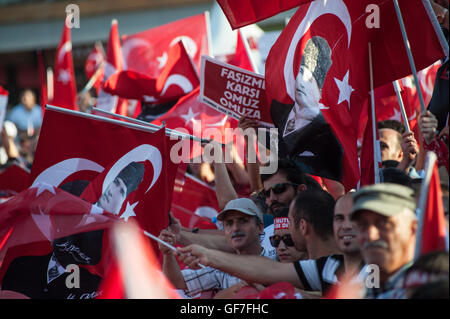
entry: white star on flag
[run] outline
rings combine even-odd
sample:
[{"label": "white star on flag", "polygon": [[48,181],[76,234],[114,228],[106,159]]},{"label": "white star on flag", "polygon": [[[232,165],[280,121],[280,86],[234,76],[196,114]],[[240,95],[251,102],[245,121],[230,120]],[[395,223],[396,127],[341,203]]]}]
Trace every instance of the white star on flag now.
[{"label": "white star on flag", "polygon": [[167,52],[164,52],[162,56],[158,57],[157,58],[158,64],[159,62],[158,68],[161,69],[164,67],[167,62],[168,58],[168,56]]},{"label": "white star on flag", "polygon": [[134,209],[139,202],[138,200],[137,202],[131,205],[130,204],[128,201],[127,204],[126,208],[124,212],[120,217],[120,218],[125,220],[126,223],[130,217],[136,216]]},{"label": "white star on flag", "polygon": [[36,225],[40,230],[45,237],[50,241],[52,240],[52,225],[50,220],[50,216],[42,211],[41,207],[39,207],[39,214],[32,213],[31,216]]},{"label": "white star on flag", "polygon": [[47,183],[40,182],[31,187],[29,188],[37,188],[36,198],[39,197],[40,194],[47,190],[48,191],[52,193],[52,194],[56,194],[55,191],[54,186],[51,185]]},{"label": "white star on flag", "polygon": [[354,90],[350,84],[349,86],[349,70],[348,70],[342,81],[335,78],[335,81],[340,91],[339,96],[338,104],[342,103],[343,101],[347,101],[349,109],[350,109],[350,98],[351,94]]},{"label": "white star on flag", "polygon": [[62,82],[65,86],[70,80],[70,74],[67,69],[62,69],[59,71],[58,80],[60,82]]},{"label": "white star on flag", "polygon": [[224,126],[227,120],[228,116],[229,115],[225,115],[223,119],[220,121],[216,123],[212,124],[207,124],[208,127],[216,127],[214,126],[222,127]]},{"label": "white star on flag", "polygon": [[193,113],[192,109],[190,108],[189,107],[188,113],[179,117],[182,117],[185,121],[185,125],[186,125],[190,122],[191,122],[195,124],[196,121],[198,121],[194,118],[200,113]]},{"label": "white star on flag", "polygon": [[401,123],[402,122],[402,118],[401,113],[397,108],[394,108],[394,112],[393,117],[392,115],[389,119],[391,120],[395,120]]}]

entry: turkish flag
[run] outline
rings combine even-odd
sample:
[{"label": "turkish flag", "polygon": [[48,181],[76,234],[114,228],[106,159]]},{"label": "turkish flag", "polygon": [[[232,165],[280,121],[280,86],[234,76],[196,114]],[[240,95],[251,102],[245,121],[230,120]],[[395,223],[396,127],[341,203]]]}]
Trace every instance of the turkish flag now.
[{"label": "turkish flag", "polygon": [[190,92],[200,84],[198,74],[181,40],[170,48],[167,62],[158,78],[155,79],[134,71],[129,70],[120,72],[114,74],[105,82],[104,87],[105,92],[125,98],[141,100],[152,103],[162,103],[174,101]]},{"label": "turkish flag", "polygon": [[255,68],[253,65],[252,59],[248,48],[248,44],[245,43],[246,39],[243,37],[242,33],[239,29],[236,33],[237,33],[237,38],[236,49],[234,55],[231,56],[226,62],[235,66],[248,70],[252,72],[256,72]]},{"label": "turkish flag", "polygon": [[180,297],[171,283],[162,272],[161,267],[151,246],[149,245],[148,238],[144,237],[141,229],[136,225],[131,222],[126,224],[116,224],[113,228],[111,235],[111,244],[114,248],[114,253],[112,261],[99,289],[102,293],[97,299],[179,299]]},{"label": "turkish flag", "polygon": [[182,174],[177,174],[172,197],[171,211],[175,217],[179,219],[182,226],[189,228],[193,228],[197,227],[201,229],[218,229],[211,221],[220,211],[216,195],[215,188],[198,179],[189,173]]},{"label": "turkish flag", "polygon": [[[80,113],[80,116],[48,109],[44,118],[31,174],[33,185],[41,181],[69,190],[78,195],[82,194],[84,198],[117,215],[124,220],[136,218],[142,228],[156,235],[168,225],[168,215],[177,165],[170,160],[170,150],[174,142],[167,137],[163,128],[154,133],[144,129],[127,127],[126,122],[117,124]],[[61,123],[64,123],[64,130],[61,130]]]},{"label": "turkish flag", "polygon": [[[123,70],[123,66],[122,51],[120,41],[117,21],[113,19],[110,31],[107,49],[106,59],[106,63],[104,67],[102,85],[106,82],[106,80],[114,74]],[[128,102],[124,99],[122,99],[117,96],[111,95],[100,89],[97,100],[97,108],[122,115],[127,116],[127,112]]]},{"label": "turkish flag", "polygon": [[[392,1],[361,1],[341,0],[331,1],[319,0],[301,6],[292,18],[270,51],[266,65],[266,90],[271,108],[272,118],[279,131],[285,153],[294,156],[300,167],[307,173],[341,181],[347,190],[355,187],[359,177],[357,157],[357,131],[362,107],[369,91],[369,71],[368,44],[371,43],[374,73],[374,88],[411,73]],[[429,18],[421,1],[399,1],[417,68],[421,69],[433,63],[444,55]],[[380,10],[380,28],[367,29],[366,22],[368,15],[366,9],[369,4],[377,4]]]},{"label": "turkish flag", "polygon": [[37,55],[38,69],[40,86],[39,89],[40,100],[40,104],[42,108],[42,113],[44,114],[46,103],[47,105],[48,99],[48,94],[47,77],[47,73],[44,60],[43,51],[37,51]]},{"label": "turkish flag", "polygon": [[[81,199],[51,185],[44,183],[38,183],[12,197],[0,206],[0,282],[2,290],[16,291],[32,298],[67,298],[72,291],[63,285],[56,289],[56,284],[50,285],[47,280],[47,272],[49,268],[51,253],[56,258],[62,267],[72,264],[81,266],[98,265],[106,252],[103,242],[103,231],[107,229],[117,220],[115,216],[96,206],[92,205]],[[89,287],[95,290],[97,278],[81,272],[81,277],[80,293]],[[48,289],[47,293],[42,289],[45,285]],[[89,278],[88,282],[84,281],[85,276]]]},{"label": "turkish flag", "polygon": [[[86,60],[85,65],[85,74],[87,79],[91,79],[91,78],[100,67],[101,67],[105,60],[105,53],[102,46],[101,42],[97,42],[92,50],[89,54]],[[103,77],[103,70],[98,77],[93,86],[98,92],[100,88]]]},{"label": "turkish flag", "polygon": [[30,172],[26,169],[16,164],[12,164],[6,169],[0,173],[0,192],[5,194],[1,195],[14,195],[26,189],[29,185]]},{"label": "turkish flag", "polygon": [[444,210],[437,162],[435,162],[427,194],[426,201],[425,210],[423,213],[423,221],[422,236],[420,239],[421,243],[420,256],[430,252],[438,250],[446,251],[446,233],[447,229]]},{"label": "turkish flag", "polygon": [[189,54],[193,60],[198,72],[200,71],[201,55],[209,55],[208,30],[209,17],[206,13],[201,14],[178,20],[173,22],[131,35],[122,36],[122,50],[125,64],[124,69],[138,72],[152,78],[158,78],[168,60],[168,53],[171,47],[177,44],[179,40],[182,40]]},{"label": "turkish flag", "polygon": [[[237,128],[238,122],[237,120],[233,119],[222,113],[213,109],[207,105],[198,101],[199,91],[199,86],[190,93],[182,98],[166,113],[152,122],[152,124],[161,125],[164,120],[167,128],[173,129],[199,137],[211,138],[221,143],[225,143],[230,142],[226,139],[225,128]],[[195,142],[190,149],[190,157],[193,158],[201,155],[201,148],[200,143]],[[218,129],[222,136],[202,136],[207,129]]]},{"label": "turkish flag", "polygon": [[72,54],[71,31],[64,22],[62,35],[56,53],[54,68],[54,83],[53,90],[54,92],[51,104],[62,107],[74,110],[77,110],[76,101],[77,91]]},{"label": "turkish flag", "polygon": [[293,8],[303,3],[311,2],[313,0],[273,0],[269,1],[251,0],[218,0],[218,2],[226,16],[233,30],[268,18],[282,12]]}]

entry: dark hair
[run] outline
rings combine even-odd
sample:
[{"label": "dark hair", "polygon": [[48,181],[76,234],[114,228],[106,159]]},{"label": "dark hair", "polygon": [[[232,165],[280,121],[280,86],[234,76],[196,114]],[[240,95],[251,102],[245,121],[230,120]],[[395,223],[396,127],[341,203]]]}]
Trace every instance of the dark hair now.
[{"label": "dark hair", "polygon": [[449,278],[443,279],[436,282],[425,284],[415,289],[409,298],[410,299],[449,299]]},{"label": "dark hair", "polygon": [[406,130],[404,125],[400,122],[396,120],[385,120],[377,123],[378,129],[392,129],[396,131],[401,135],[405,133]]},{"label": "dark hair", "polygon": [[415,271],[419,271],[430,274],[449,273],[449,253],[445,251],[434,251],[421,256],[415,261],[413,265],[406,270],[405,274],[405,278],[411,273]]},{"label": "dark hair", "polygon": [[267,180],[276,174],[279,173],[283,174],[289,182],[300,185],[302,184],[306,184],[306,180],[305,175],[300,169],[292,160],[285,158],[279,159],[278,164],[278,169],[276,173],[270,174],[261,174],[261,178],[262,182]]},{"label": "dark hair", "polygon": [[329,193],[323,190],[313,189],[308,189],[298,193],[294,200],[293,215],[293,221],[296,228],[298,227],[301,219],[303,219],[310,223],[314,229],[315,233],[324,240],[326,240],[333,236],[333,221],[335,201]]},{"label": "dark hair", "polygon": [[385,168],[397,168],[397,167],[400,163],[399,161],[393,160],[384,160],[386,161],[382,161],[382,167]]},{"label": "dark hair", "polygon": [[320,89],[322,89],[326,76],[332,64],[331,56],[332,52],[328,43],[325,39],[319,36],[315,36],[308,40],[306,45],[302,56],[301,65],[303,65],[310,70],[316,80],[318,85]]},{"label": "dark hair", "polygon": [[407,186],[409,186],[412,180],[408,175],[399,169],[397,168],[390,167],[386,168],[382,169],[383,178],[383,182],[386,183],[393,183],[402,185]]}]

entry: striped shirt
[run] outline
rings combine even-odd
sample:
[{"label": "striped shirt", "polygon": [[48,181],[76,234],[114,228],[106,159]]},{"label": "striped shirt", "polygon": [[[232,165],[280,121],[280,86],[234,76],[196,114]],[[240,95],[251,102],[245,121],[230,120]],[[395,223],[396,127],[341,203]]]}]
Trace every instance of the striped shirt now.
[{"label": "striped shirt", "polygon": [[302,260],[293,263],[300,280],[303,286],[305,291],[320,291],[324,294],[335,284],[339,282],[339,278],[344,274],[344,260],[343,255],[331,255],[326,257],[322,257],[318,259]]},{"label": "striped shirt", "polygon": [[[184,292],[187,296],[193,298],[197,296],[201,292],[214,289],[221,290],[226,289],[242,281],[240,278],[233,276],[229,274],[210,267],[206,267],[198,270],[186,269],[182,270],[182,274],[184,278],[187,288]],[[270,258],[268,253],[264,247],[260,255],[265,257]]]}]

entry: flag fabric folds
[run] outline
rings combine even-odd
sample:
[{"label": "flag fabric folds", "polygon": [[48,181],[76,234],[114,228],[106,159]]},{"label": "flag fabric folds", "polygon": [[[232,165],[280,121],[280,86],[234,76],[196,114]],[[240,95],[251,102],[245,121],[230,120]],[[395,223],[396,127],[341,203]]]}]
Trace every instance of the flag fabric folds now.
[{"label": "flag fabric folds", "polygon": [[[411,73],[392,1],[355,1],[341,0],[331,1],[319,0],[300,6],[270,51],[266,65],[266,87],[273,120],[279,131],[284,153],[294,156],[302,169],[309,173],[341,181],[348,190],[354,187],[359,179],[356,142],[358,125],[362,107],[369,91],[369,73],[368,44],[371,43],[373,59],[374,77],[374,88],[408,75]],[[400,1],[400,4],[417,69],[422,69],[435,62],[444,55],[429,18],[421,1]],[[366,25],[367,14],[366,7],[370,4],[377,4],[380,9],[380,28],[369,29]]]}]

